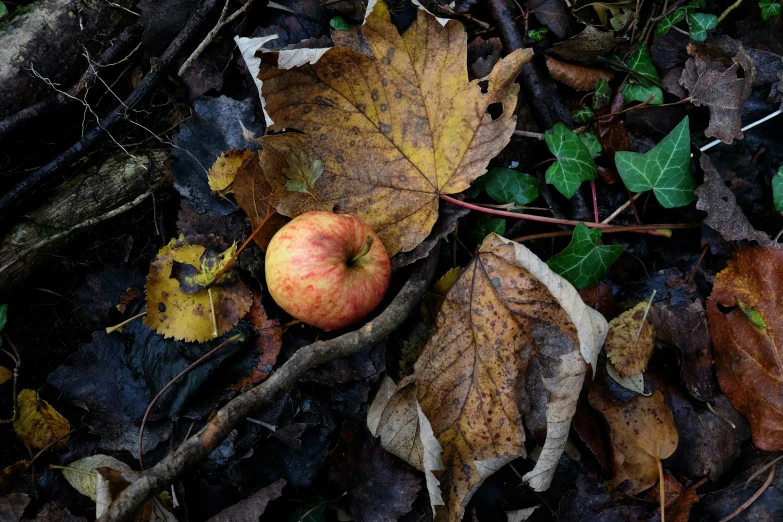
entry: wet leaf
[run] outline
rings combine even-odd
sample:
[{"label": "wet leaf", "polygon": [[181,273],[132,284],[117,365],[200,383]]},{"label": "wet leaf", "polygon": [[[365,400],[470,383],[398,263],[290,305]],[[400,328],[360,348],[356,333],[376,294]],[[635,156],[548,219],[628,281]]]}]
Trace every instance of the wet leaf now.
[{"label": "wet leaf", "polygon": [[707,31],[715,28],[718,23],[718,18],[716,15],[701,13],[697,13],[689,12],[688,17],[690,28],[689,35],[691,39],[701,42],[705,41],[707,37]]},{"label": "wet leaf", "polygon": [[716,62],[694,57],[687,59],[680,82],[689,92],[693,103],[698,106],[708,106],[710,113],[710,123],[705,132],[705,136],[717,138],[730,145],[734,139],[743,139],[741,115],[743,106],[747,100],[756,77],[755,66],[740,44],[737,53],[732,59],[734,63],[730,67],[725,67]]},{"label": "wet leaf", "polygon": [[582,382],[590,364],[594,364],[607,329],[602,315],[584,305],[575,289],[523,246],[490,234],[448,294],[428,343],[416,364],[413,377],[403,380],[384,408],[374,408],[383,447],[400,455],[417,455],[408,461],[420,468],[425,456],[438,451],[426,453],[419,408],[442,449],[442,468],[423,466],[434,474],[427,484],[433,501],[432,479],[439,481],[448,521],[460,521],[466,504],[479,483],[511,459],[525,454],[523,422],[543,446],[535,468],[522,478],[537,492],[548,488],[564,445]]},{"label": "wet leaf", "polygon": [[209,170],[208,175],[208,182],[210,189],[220,195],[224,195],[233,192],[232,185],[237,172],[244,162],[257,156],[255,152],[247,149],[233,149],[221,155]]},{"label": "wet leaf", "polygon": [[772,242],[767,234],[754,228],[742,211],[737,203],[735,195],[726,185],[707,155],[701,154],[700,164],[704,172],[704,182],[696,191],[698,201],[696,205],[697,209],[706,211],[708,215],[704,220],[705,224],[720,233],[721,237],[727,241],[740,241],[744,240],[755,241],[762,245],[768,245]]},{"label": "wet leaf", "polygon": [[686,117],[663,139],[652,149],[644,154],[626,151],[616,152],[615,160],[618,171],[626,187],[633,192],[641,192],[652,189],[659,203],[666,208],[683,207],[696,199],[694,192],[695,183],[689,172],[690,158],[690,138],[688,117]]},{"label": "wet leaf", "polygon": [[594,89],[598,81],[602,79],[608,82],[613,76],[613,72],[605,70],[562,62],[547,55],[546,60],[547,68],[553,79],[574,89],[584,91],[590,91]]},{"label": "wet leaf", "polygon": [[771,182],[773,198],[773,203],[777,211],[783,212],[783,166],[781,166],[773,177]]},{"label": "wet leaf", "polygon": [[97,498],[97,494],[96,490],[98,477],[96,470],[99,468],[109,468],[115,470],[121,474],[127,481],[132,482],[139,475],[126,464],[111,456],[101,454],[97,454],[80,459],[69,464],[60,470],[69,484],[81,494],[89,497],[95,502]]},{"label": "wet leaf", "polygon": [[629,84],[622,91],[626,104],[633,101],[644,102],[649,102],[650,105],[658,105],[663,103],[663,93],[660,87],[654,85],[646,87],[639,84]]},{"label": "wet leaf", "polygon": [[612,444],[623,458],[614,460],[613,482],[615,486],[628,479],[634,482],[629,494],[634,495],[652,487],[659,479],[658,460],[668,458],[676,450],[679,438],[673,419],[672,412],[668,409],[660,392],[656,390],[650,397],[638,396],[627,402],[618,404],[614,403],[604,388],[594,383],[589,392],[589,404],[602,414],[610,426]]},{"label": "wet leaf", "polygon": [[[211,293],[197,287],[209,278],[207,274],[217,266],[224,257],[207,257],[202,263],[202,257],[207,249],[203,246],[187,244],[184,240],[173,239],[170,243],[162,248],[151,265],[146,285],[147,299],[147,315],[143,318],[146,325],[165,336],[190,342],[194,341],[203,342],[231,330],[249,310],[252,303],[252,294],[241,281],[235,280],[229,283],[212,287]],[[174,278],[172,272],[176,263],[189,266],[197,292],[189,295],[182,290],[180,281]],[[213,330],[212,313],[213,302],[217,331]]]},{"label": "wet leaf", "polygon": [[578,136],[561,123],[557,123],[553,128],[545,133],[545,141],[551,153],[556,157],[557,161],[546,170],[546,182],[554,185],[562,195],[570,199],[578,189],[583,181],[595,179],[597,169],[588,149],[581,141]]},{"label": "wet leaf", "polygon": [[648,302],[640,302],[634,307],[618,316],[609,323],[609,329],[604,347],[607,356],[621,376],[627,377],[644,371],[654,348],[655,334],[647,313]]},{"label": "wet leaf", "polygon": [[246,522],[257,521],[265,511],[268,504],[282,495],[282,491],[287,482],[283,478],[273,483],[260,489],[249,497],[235,504],[224,509],[219,513],[208,520],[208,522]]},{"label": "wet leaf", "polygon": [[[783,451],[783,339],[783,324],[778,303],[783,291],[783,251],[774,248],[753,246],[741,248],[733,257],[726,268],[717,275],[712,293],[707,303],[707,313],[710,331],[713,339],[717,376],[721,388],[736,409],[747,418],[751,426],[753,442],[758,447],[767,451]],[[739,306],[740,301],[754,312],[767,328],[762,329]]]},{"label": "wet leaf", "polygon": [[40,398],[35,390],[25,389],[20,392],[18,397],[19,417],[14,423],[14,430],[26,445],[35,449],[42,449],[60,439],[54,447],[62,450],[67,443],[67,435],[70,431],[70,423],[46,401]]},{"label": "wet leaf", "polygon": [[571,242],[564,250],[549,259],[547,265],[555,272],[562,276],[577,288],[583,288],[597,282],[608,268],[618,259],[623,252],[623,247],[619,245],[607,245],[597,246],[602,234],[600,228],[589,228],[581,222],[574,229]]},{"label": "wet leaf", "polygon": [[511,203],[520,206],[526,205],[536,199],[539,194],[538,189],[537,180],[534,176],[503,167],[490,168],[486,176],[485,189],[488,195],[497,202],[503,204]]},{"label": "wet leaf", "polygon": [[759,0],[758,4],[760,8],[761,12],[762,19],[766,21],[773,17],[780,15],[781,11],[781,4],[778,2],[774,2],[771,0]]},{"label": "wet leaf", "polygon": [[678,9],[673,12],[666,15],[658,21],[656,28],[656,34],[660,36],[667,34],[671,27],[681,21],[685,18],[686,11],[683,9]]},{"label": "wet leaf", "polygon": [[[462,24],[450,20],[444,28],[431,16],[419,10],[416,21],[401,35],[391,22],[384,2],[378,2],[361,29],[376,57],[372,58],[338,46],[327,50],[317,62],[282,71],[276,53],[262,53],[258,76],[273,130],[292,128],[302,132],[264,137],[260,156],[263,173],[275,191],[269,201],[281,214],[292,217],[311,210],[324,209],[353,214],[366,222],[377,232],[390,255],[411,250],[428,235],[438,216],[439,194],[454,194],[467,189],[472,181],[484,174],[487,163],[507,144],[515,126],[514,108],[519,87],[513,82],[523,65],[532,57],[532,50],[517,50],[496,64],[486,84],[468,81],[466,64],[467,40]],[[324,174],[315,182],[311,195],[284,190],[286,158],[291,151],[302,151],[323,162]]]}]

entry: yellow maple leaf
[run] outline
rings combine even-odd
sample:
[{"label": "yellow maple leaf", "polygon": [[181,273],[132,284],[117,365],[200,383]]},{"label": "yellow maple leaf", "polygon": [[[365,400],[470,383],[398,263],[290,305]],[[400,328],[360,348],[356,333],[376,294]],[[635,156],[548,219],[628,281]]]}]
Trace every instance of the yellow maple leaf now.
[{"label": "yellow maple leaf", "polygon": [[257,161],[256,152],[246,149],[233,149],[221,155],[215,162],[208,172],[208,183],[211,189],[221,195],[223,195],[233,192],[233,184],[236,174],[245,162],[250,161]]},{"label": "yellow maple leaf", "polygon": [[63,449],[68,440],[64,437],[70,432],[70,423],[46,401],[40,398],[36,390],[26,389],[21,391],[18,397],[19,417],[14,423],[14,429],[17,434],[27,446],[37,449],[42,449],[60,439],[55,448]]},{"label": "yellow maple leaf", "polygon": [[[226,332],[233,328],[248,311],[252,303],[252,292],[239,280],[212,287],[211,292],[204,289],[218,271],[230,257],[231,248],[207,262],[201,258],[206,250],[204,246],[186,244],[183,240],[173,239],[169,244],[163,247],[151,265],[146,285],[147,301],[147,314],[144,319],[145,324],[164,336],[181,340],[203,342]],[[193,275],[187,274],[177,279],[171,276],[176,262],[189,269]],[[181,281],[192,281],[194,293],[184,293]],[[212,312],[214,308],[216,331],[213,323]],[[209,273],[201,272],[205,267]],[[213,261],[218,258],[224,261]]]},{"label": "yellow maple leaf", "polygon": [[[377,232],[390,255],[413,249],[428,235],[438,216],[439,194],[460,193],[486,171],[487,163],[507,145],[516,123],[515,108],[519,86],[513,82],[533,54],[529,49],[516,51],[499,61],[486,79],[469,81],[467,73],[467,36],[461,23],[451,20],[442,27],[434,17],[422,11],[402,36],[391,22],[384,2],[378,2],[361,29],[374,55],[370,57],[342,47],[329,48],[317,62],[286,70],[278,69],[277,53],[262,54],[258,72],[266,110],[274,122],[271,130],[294,129],[301,131],[264,137],[260,153],[261,177],[240,183],[262,195],[272,188],[274,193],[259,205],[272,204],[280,214],[291,217],[314,209],[353,214],[366,222]],[[321,161],[324,171],[306,192],[286,190],[288,158],[302,151],[313,160]]]}]

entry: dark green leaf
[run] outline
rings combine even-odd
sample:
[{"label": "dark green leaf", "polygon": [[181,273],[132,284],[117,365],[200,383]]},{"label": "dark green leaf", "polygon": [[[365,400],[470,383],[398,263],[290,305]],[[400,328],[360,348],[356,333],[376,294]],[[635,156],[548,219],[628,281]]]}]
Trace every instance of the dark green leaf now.
[{"label": "dark green leaf", "polygon": [[766,21],[767,20],[773,17],[781,15],[781,4],[778,2],[773,2],[770,0],[759,0],[758,6],[760,7],[762,19]]},{"label": "dark green leaf", "polygon": [[2,2],[0,2],[0,19],[8,14],[8,10],[4,3]]},{"label": "dark green leaf", "polygon": [[532,29],[528,31],[528,37],[532,40],[536,42],[540,42],[544,40],[548,32],[548,28],[543,27],[539,29]]},{"label": "dark green leaf", "polygon": [[772,190],[774,206],[778,211],[783,212],[783,167],[782,165],[772,179]]},{"label": "dark green leaf", "polygon": [[600,155],[602,148],[600,141],[595,131],[591,130],[579,134],[579,138],[588,150],[592,158],[596,158]]},{"label": "dark green leaf", "polygon": [[653,97],[649,104],[654,105],[663,104],[663,93],[660,87],[653,85],[648,87],[638,84],[632,84],[628,83],[625,87],[622,92],[625,102],[628,103],[633,101],[646,102],[653,96]]},{"label": "dark green leaf", "polygon": [[707,31],[716,28],[718,21],[718,17],[714,15],[702,13],[689,13],[688,18],[690,26],[690,30],[689,35],[691,39],[702,42],[706,40],[707,35]]},{"label": "dark green leaf", "polygon": [[588,106],[584,106],[577,110],[572,112],[572,118],[574,122],[579,123],[586,123],[594,117],[594,113],[592,109]]},{"label": "dark green leaf", "polygon": [[553,185],[566,197],[570,199],[577,190],[583,181],[595,179],[597,170],[589,151],[576,134],[559,122],[550,130],[545,133],[545,141],[551,153],[557,158],[556,162],[547,169],[546,176],[546,182]]},{"label": "dark green leaf", "polygon": [[598,109],[605,106],[609,104],[611,96],[611,89],[608,84],[608,83],[604,78],[600,78],[596,84],[595,92],[593,97],[592,106],[593,109]]},{"label": "dark green leaf", "polygon": [[7,309],[8,305],[6,304],[0,304],[0,331],[3,329],[7,322]]},{"label": "dark green leaf", "polygon": [[660,36],[667,34],[671,27],[684,19],[686,13],[684,9],[680,8],[671,13],[668,14],[659,20],[656,29],[656,33]]},{"label": "dark green leaf", "polygon": [[486,176],[482,176],[475,181],[470,187],[470,191],[469,193],[471,200],[477,197],[484,191],[486,180]]},{"label": "dark green leaf", "polygon": [[664,207],[669,208],[685,206],[696,199],[694,192],[696,185],[689,171],[690,161],[690,140],[688,116],[652,149],[644,154],[622,151],[616,153],[615,160],[618,171],[626,187],[633,192],[640,192],[652,189],[657,199]]},{"label": "dark green leaf", "polygon": [[637,43],[634,47],[632,55],[626,60],[625,65],[632,71],[634,76],[644,85],[656,84],[660,83],[660,77],[651,60],[649,49],[646,43]]},{"label": "dark green leaf", "polygon": [[684,8],[689,9],[700,9],[705,7],[706,5],[706,1],[704,0],[689,0],[689,1],[684,7]]},{"label": "dark green leaf", "polygon": [[328,502],[326,499],[319,497],[310,497],[299,507],[294,510],[288,518],[288,522],[325,522],[325,512]]},{"label": "dark green leaf", "polygon": [[619,258],[623,251],[623,247],[618,245],[604,246],[598,246],[597,242],[601,239],[602,231],[597,228],[590,229],[581,222],[575,227],[570,244],[561,252],[549,259],[547,265],[554,271],[562,276],[578,289],[584,288],[598,281],[608,268]]},{"label": "dark green leaf", "polygon": [[347,31],[351,29],[351,25],[347,22],[339,15],[330,20],[330,25],[331,29],[341,31]]},{"label": "dark green leaf", "polygon": [[476,243],[480,244],[486,236],[493,232],[503,236],[505,233],[505,219],[501,218],[490,217],[484,214],[480,214],[477,218],[476,224],[471,230],[472,237]]},{"label": "dark green leaf", "polygon": [[536,199],[539,195],[536,178],[532,175],[519,172],[511,169],[500,167],[489,169],[486,179],[485,189],[488,195],[497,202],[503,204],[512,203],[520,206],[525,205]]}]

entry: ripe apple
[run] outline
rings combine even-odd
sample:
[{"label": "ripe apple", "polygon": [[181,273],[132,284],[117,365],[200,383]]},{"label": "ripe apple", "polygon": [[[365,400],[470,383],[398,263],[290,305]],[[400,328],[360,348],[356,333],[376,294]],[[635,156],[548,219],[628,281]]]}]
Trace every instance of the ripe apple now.
[{"label": "ripe apple", "polygon": [[314,211],[300,215],[281,228],[270,241],[266,254],[265,266],[267,287],[276,303],[292,316],[306,323],[328,331],[345,327],[362,319],[379,305],[388,287],[391,271],[389,257],[377,234],[364,222],[353,216]]}]

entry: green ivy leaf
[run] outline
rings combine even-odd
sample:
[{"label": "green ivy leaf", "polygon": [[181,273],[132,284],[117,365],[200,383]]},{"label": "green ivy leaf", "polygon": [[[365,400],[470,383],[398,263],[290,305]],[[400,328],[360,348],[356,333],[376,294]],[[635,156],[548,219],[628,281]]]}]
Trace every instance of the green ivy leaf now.
[{"label": "green ivy leaf", "polygon": [[594,113],[592,109],[588,106],[583,106],[583,107],[572,112],[571,116],[574,122],[579,123],[585,123],[589,121],[594,117]]},{"label": "green ivy leaf", "polygon": [[777,211],[783,212],[783,167],[782,165],[772,179],[772,186],[773,202],[775,207]]},{"label": "green ivy leaf", "polygon": [[594,93],[592,103],[592,108],[596,110],[609,104],[611,96],[611,89],[608,84],[608,83],[604,78],[600,78],[596,84],[595,92]]},{"label": "green ivy leaf", "polygon": [[656,27],[656,34],[660,36],[667,34],[671,27],[684,19],[686,13],[684,9],[680,8],[669,14],[660,19]]},{"label": "green ivy leaf", "polygon": [[761,10],[761,15],[763,20],[768,20],[773,17],[781,15],[781,4],[778,2],[773,2],[770,0],[759,0],[758,4]]},{"label": "green ivy leaf", "polygon": [[632,192],[640,192],[652,189],[658,201],[666,208],[671,208],[685,206],[696,199],[694,192],[696,185],[689,171],[690,161],[690,146],[689,121],[687,116],[664,138],[652,149],[645,154],[623,151],[616,152],[615,160],[618,171],[626,187]]},{"label": "green ivy leaf", "polygon": [[490,217],[484,214],[480,214],[477,219],[476,225],[470,229],[472,237],[477,244],[481,244],[488,234],[493,233],[503,236],[505,233],[506,220],[502,218],[496,218]]},{"label": "green ivy leaf", "polygon": [[623,246],[613,245],[598,246],[597,242],[601,239],[602,231],[598,228],[589,228],[581,222],[575,227],[570,244],[561,252],[549,259],[547,265],[555,272],[562,276],[578,289],[588,286],[598,281],[605,272],[620,256],[623,252]]},{"label": "green ivy leaf", "polygon": [[628,83],[625,87],[622,92],[625,102],[628,103],[633,101],[646,102],[652,94],[653,98],[650,102],[650,105],[663,104],[663,93],[660,87],[653,85],[646,87],[639,84],[632,84]]},{"label": "green ivy leaf", "polygon": [[705,7],[706,5],[706,0],[689,0],[689,2],[683,7],[686,9],[700,9]]},{"label": "green ivy leaf", "polygon": [[497,202],[503,204],[512,203],[519,206],[524,205],[536,199],[539,194],[536,178],[532,175],[501,167],[497,167],[489,170],[486,177],[485,190],[490,197]]},{"label": "green ivy leaf", "polygon": [[579,187],[583,181],[595,179],[597,169],[588,149],[582,142],[577,135],[560,122],[545,133],[545,141],[551,153],[556,157],[557,161],[546,170],[546,182],[555,186],[561,194],[570,199]]},{"label": "green ivy leaf", "polygon": [[528,31],[528,37],[532,40],[536,42],[540,42],[544,40],[548,31],[547,27],[543,27],[539,29],[532,29]]},{"label": "green ivy leaf", "polygon": [[594,130],[590,130],[579,134],[579,138],[589,151],[591,158],[595,158],[600,156],[602,148],[599,138]]},{"label": "green ivy leaf", "polygon": [[469,195],[471,199],[474,199],[480,195],[484,191],[485,185],[486,179],[485,181],[486,176],[482,176],[475,181],[473,183],[470,187]]},{"label": "green ivy leaf", "polygon": [[339,15],[330,20],[330,25],[331,29],[339,31],[347,31],[351,29],[351,25],[347,22]]},{"label": "green ivy leaf", "polygon": [[7,309],[8,305],[6,304],[0,304],[0,331],[3,329],[7,322]]},{"label": "green ivy leaf", "polygon": [[707,36],[707,31],[716,28],[718,21],[718,17],[714,15],[702,13],[689,13],[688,18],[690,26],[690,30],[689,35],[691,39],[701,42],[705,41]]},{"label": "green ivy leaf", "polygon": [[660,77],[651,60],[651,56],[647,44],[642,42],[635,45],[631,57],[626,60],[625,65],[633,71],[634,75],[643,85],[647,86],[660,83]]},{"label": "green ivy leaf", "polygon": [[8,10],[4,3],[2,2],[0,2],[0,19],[8,14]]}]

